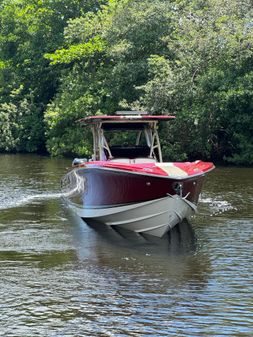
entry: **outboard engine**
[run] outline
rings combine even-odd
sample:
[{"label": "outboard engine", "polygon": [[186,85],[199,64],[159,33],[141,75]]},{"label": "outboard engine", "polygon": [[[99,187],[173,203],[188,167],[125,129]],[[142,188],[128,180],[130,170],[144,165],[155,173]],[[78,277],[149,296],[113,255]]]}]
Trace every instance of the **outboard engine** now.
[{"label": "outboard engine", "polygon": [[87,162],[87,158],[74,158],[74,160],[72,162],[72,167],[76,167]]}]

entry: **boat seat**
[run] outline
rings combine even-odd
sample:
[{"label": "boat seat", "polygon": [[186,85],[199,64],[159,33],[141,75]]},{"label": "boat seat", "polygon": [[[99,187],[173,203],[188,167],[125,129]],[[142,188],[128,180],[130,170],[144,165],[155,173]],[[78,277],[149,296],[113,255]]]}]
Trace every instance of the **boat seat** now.
[{"label": "boat seat", "polygon": [[128,163],[132,163],[132,160],[128,158],[114,158],[107,161],[113,162]]},{"label": "boat seat", "polygon": [[148,158],[144,157],[146,158],[136,158],[133,160],[135,164],[136,163],[141,163],[139,164],[144,163],[149,163],[156,162],[156,159],[154,158]]},{"label": "boat seat", "polygon": [[115,158],[108,160],[111,162],[115,162],[128,163],[133,164],[150,163],[157,162],[155,158],[150,158],[145,157],[141,158],[136,158],[132,159],[128,158]]},{"label": "boat seat", "polygon": [[148,156],[150,152],[150,148],[147,146],[141,146],[137,145],[139,146],[111,146],[110,148],[112,156],[116,158],[130,158],[132,159],[140,157],[148,157]]}]

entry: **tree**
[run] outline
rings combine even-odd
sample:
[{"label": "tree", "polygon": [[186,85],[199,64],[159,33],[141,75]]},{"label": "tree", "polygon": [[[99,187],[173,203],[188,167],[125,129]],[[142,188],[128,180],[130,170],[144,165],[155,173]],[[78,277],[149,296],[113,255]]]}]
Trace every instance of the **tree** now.
[{"label": "tree", "polygon": [[173,59],[156,56],[157,63],[154,58],[150,58],[150,69],[151,79],[141,88],[145,91],[140,100],[149,110],[153,108],[157,110],[170,112],[172,106],[177,115],[177,121],[171,125],[168,138],[180,146],[175,149],[180,153],[186,153],[192,158],[202,157],[242,164],[252,164],[252,129],[253,125],[252,114],[252,53],[252,10],[250,2],[222,1],[211,0],[204,3],[200,1],[188,2],[177,2],[173,16],[175,28],[172,35],[168,36],[168,48],[174,51]]},{"label": "tree", "polygon": [[[15,0],[11,2],[7,1],[2,1],[1,6],[0,21],[1,25],[0,34],[0,103],[14,105],[18,116],[11,115],[12,117],[8,120],[15,130],[15,124],[17,119],[20,126],[18,136],[12,144],[16,144],[14,148],[10,146],[10,149],[18,151],[36,151],[44,149],[44,111],[46,106],[55,95],[60,75],[59,69],[50,67],[47,61],[44,57],[44,53],[52,51],[64,44],[63,32],[66,25],[67,21],[73,17],[77,17],[88,10],[97,10],[98,1],[70,0],[58,0],[54,1],[48,0],[41,1],[35,0]],[[26,104],[27,108],[26,113],[20,113],[20,107]],[[13,100],[12,92],[19,89],[19,95]],[[1,143],[8,143],[8,139],[4,139],[3,133]],[[14,131],[13,138],[18,135]]]},{"label": "tree", "polygon": [[5,0],[1,2],[0,57],[0,119],[9,126],[1,135],[1,148],[13,151],[36,151],[44,147],[45,137],[47,150],[54,155],[89,155],[91,146],[89,137],[85,130],[84,138],[76,122],[79,118],[93,114],[112,113],[119,108],[147,110],[154,114],[176,114],[177,119],[162,129],[162,141],[165,158],[171,160],[181,159],[208,158],[238,164],[252,164],[252,124],[252,75],[253,41],[252,6],[250,0],[241,1],[213,0],[175,0],[170,2],[163,0],[107,0],[55,0],[15,0],[10,3]]},{"label": "tree", "polygon": [[[68,26],[65,30],[66,47],[44,56],[54,65],[68,66],[68,71],[62,78],[61,88],[53,105],[49,106],[45,116],[48,129],[47,135],[48,139],[47,144],[49,151],[54,154],[69,152],[68,145],[60,140],[71,136],[74,143],[73,150],[77,155],[83,155],[87,153],[75,152],[85,147],[77,145],[82,143],[75,120],[89,114],[112,113],[119,108],[129,106],[138,99],[140,94],[137,88],[148,80],[148,57],[155,52],[166,50],[166,44],[163,39],[171,29],[170,24],[170,5],[165,1],[135,1],[123,0],[119,1],[111,0],[96,13],[88,13],[84,16],[70,21]],[[58,126],[65,124],[65,129]]]}]

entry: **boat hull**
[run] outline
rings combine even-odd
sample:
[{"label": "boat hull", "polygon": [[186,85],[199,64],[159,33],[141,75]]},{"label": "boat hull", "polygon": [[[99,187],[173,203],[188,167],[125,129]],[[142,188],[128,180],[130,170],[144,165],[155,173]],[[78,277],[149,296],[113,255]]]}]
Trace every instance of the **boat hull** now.
[{"label": "boat hull", "polygon": [[[83,167],[71,170],[63,179],[64,194],[66,199],[71,207],[83,220],[89,224],[94,220],[112,227],[116,229],[121,228],[133,231],[142,234],[147,234],[161,237],[169,230],[184,219],[190,216],[196,212],[196,206],[202,186],[204,175],[179,179],[175,179],[168,177],[160,177],[104,168],[90,167]],[[178,188],[179,184],[182,188],[179,192]]]},{"label": "boat hull", "polygon": [[[71,170],[64,178],[62,182],[63,188],[68,195],[69,200],[84,207],[109,207],[154,200],[166,197],[168,195],[172,195],[177,194],[191,202],[197,204],[202,187],[205,174],[192,177],[185,177],[181,179],[144,174],[96,167],[85,167]],[[177,189],[181,185],[181,190]]]},{"label": "boat hull", "polygon": [[173,196],[169,196],[159,199],[138,203],[129,204],[121,206],[94,208],[86,207],[82,207],[76,204],[70,203],[70,207],[88,224],[93,222],[94,220],[118,230],[120,228],[127,230],[133,231],[141,235],[146,234],[161,237],[173,227],[184,219],[192,215],[196,212],[196,205],[176,195]]}]

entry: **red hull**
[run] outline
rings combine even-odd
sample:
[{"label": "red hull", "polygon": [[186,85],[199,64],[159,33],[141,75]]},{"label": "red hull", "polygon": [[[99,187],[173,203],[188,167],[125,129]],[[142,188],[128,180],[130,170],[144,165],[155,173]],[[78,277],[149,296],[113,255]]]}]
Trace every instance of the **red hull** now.
[{"label": "red hull", "polygon": [[[87,166],[74,169],[66,175],[67,179],[68,190],[73,189],[79,180],[79,189],[72,195],[68,196],[72,202],[83,205],[85,207],[93,207],[114,206],[147,201],[162,198],[171,195],[179,194],[196,205],[197,203],[204,179],[204,174],[191,177],[190,176],[180,179],[171,178],[167,176],[147,175],[134,172],[127,172],[123,170],[114,170],[109,168],[99,167],[91,167]],[[179,184],[183,185],[179,193]]]}]

